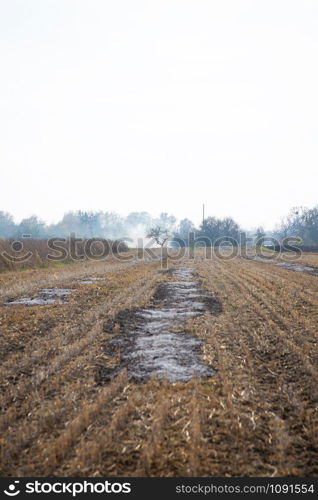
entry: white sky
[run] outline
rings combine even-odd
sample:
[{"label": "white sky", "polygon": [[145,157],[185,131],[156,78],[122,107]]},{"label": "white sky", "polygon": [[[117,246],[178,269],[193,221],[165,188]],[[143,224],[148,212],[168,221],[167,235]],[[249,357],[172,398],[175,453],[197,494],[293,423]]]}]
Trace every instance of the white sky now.
[{"label": "white sky", "polygon": [[59,219],[65,211],[72,209],[113,210],[123,214],[145,210],[155,215],[162,211],[169,211],[179,218],[190,217],[196,224],[201,220],[202,202],[206,203],[206,215],[232,216],[245,227],[263,224],[269,229],[295,205],[317,205],[318,114],[318,0],[84,0],[0,0],[0,166],[1,170],[0,209],[11,212],[17,220],[35,213],[50,222]]}]

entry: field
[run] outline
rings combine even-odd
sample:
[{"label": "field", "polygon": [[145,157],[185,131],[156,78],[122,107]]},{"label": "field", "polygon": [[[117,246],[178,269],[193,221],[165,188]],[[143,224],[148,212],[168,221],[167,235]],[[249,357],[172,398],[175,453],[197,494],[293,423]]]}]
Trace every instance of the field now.
[{"label": "field", "polygon": [[[123,262],[114,258],[102,263],[81,263],[52,268],[2,273],[0,277],[0,366],[1,405],[0,430],[1,458],[0,473],[4,476],[318,476],[318,277],[304,272],[294,272],[271,263],[237,257],[232,260],[206,259],[199,249],[193,260],[186,256],[180,261],[168,261],[168,270],[162,269],[159,260]],[[153,328],[158,328],[153,316],[169,306],[169,301],[182,311],[179,321],[171,324],[171,350],[176,349],[173,343],[185,338],[194,353],[185,352],[198,367],[193,376],[190,360],[184,367],[190,377],[187,381],[157,379],[154,373],[147,373],[137,356],[134,366],[131,350],[132,329],[147,329],[147,313]],[[40,289],[57,287],[69,290],[66,299],[42,305],[3,304],[17,297],[35,297]],[[181,324],[186,302],[181,296],[200,298],[201,313],[191,315]],[[303,266],[318,267],[318,253],[302,256]],[[139,367],[140,380],[130,376]],[[144,343],[149,348],[149,336],[140,336]],[[197,283],[191,289],[182,280]],[[200,349],[193,339],[202,341]],[[285,262],[289,256],[283,256],[279,262]]]}]

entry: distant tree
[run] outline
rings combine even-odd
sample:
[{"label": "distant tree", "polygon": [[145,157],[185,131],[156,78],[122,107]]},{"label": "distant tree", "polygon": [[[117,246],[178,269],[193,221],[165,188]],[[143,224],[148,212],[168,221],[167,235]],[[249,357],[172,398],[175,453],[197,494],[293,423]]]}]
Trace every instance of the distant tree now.
[{"label": "distant tree", "polygon": [[46,227],[44,222],[36,216],[34,215],[30,217],[23,219],[20,223],[17,229],[17,236],[21,237],[23,235],[30,235],[30,237],[35,239],[44,238],[46,235]]},{"label": "distant tree", "polygon": [[188,246],[189,242],[190,232],[194,233],[195,231],[195,227],[192,221],[188,219],[182,219],[179,224],[176,231],[173,234],[172,246]]},{"label": "distant tree", "polygon": [[65,213],[62,219],[59,223],[52,227],[50,227],[50,232],[55,236],[69,237],[71,233],[75,233],[79,237],[80,235],[81,227],[79,218],[77,212],[73,211],[70,211]]},{"label": "distant tree", "polygon": [[147,238],[151,238],[155,240],[155,242],[163,248],[171,236],[171,235],[168,230],[159,226],[155,226],[157,227],[150,228],[147,234]]},{"label": "distant tree", "polygon": [[309,240],[310,243],[318,244],[318,206],[317,206],[307,212],[305,220],[306,222],[307,236]]},{"label": "distant tree", "polygon": [[256,229],[255,236],[255,242],[256,246],[261,246],[265,240],[266,234],[263,227],[261,226],[260,226]]},{"label": "distant tree", "polygon": [[176,235],[181,238],[185,240],[186,239],[188,239],[189,235],[190,232],[195,230],[195,227],[192,221],[186,218],[187,219],[182,219],[179,224],[178,229]]},{"label": "distant tree", "polygon": [[16,226],[14,222],[13,218],[9,213],[2,211],[0,211],[0,238],[7,239],[7,238],[11,238],[15,235],[16,231]]},{"label": "distant tree", "polygon": [[232,240],[229,239],[239,240],[240,229],[239,226],[232,218],[228,217],[223,219],[219,219],[215,217],[207,217],[202,223],[199,230],[199,236],[201,237],[208,238],[212,244],[216,243],[217,245],[217,240],[224,242]]},{"label": "distant tree", "polygon": [[209,217],[205,218],[200,227],[199,235],[210,239],[213,244],[215,240],[220,237],[221,224],[220,220],[214,217]]},{"label": "distant tree", "polygon": [[287,237],[300,237],[305,245],[318,245],[318,206],[311,209],[304,207],[294,207],[285,219],[284,218],[276,229],[274,234],[276,238],[282,240]]},{"label": "distant tree", "polygon": [[102,231],[100,221],[100,212],[84,211],[78,211],[77,216],[79,220],[80,226],[80,232],[83,237],[94,237],[101,236]]},{"label": "distant tree", "polygon": [[221,234],[220,237],[225,239],[226,240],[227,236],[229,238],[236,239],[234,240],[238,241],[240,233],[240,229],[238,224],[231,217],[227,217],[223,219],[221,219],[221,226],[220,230]]}]

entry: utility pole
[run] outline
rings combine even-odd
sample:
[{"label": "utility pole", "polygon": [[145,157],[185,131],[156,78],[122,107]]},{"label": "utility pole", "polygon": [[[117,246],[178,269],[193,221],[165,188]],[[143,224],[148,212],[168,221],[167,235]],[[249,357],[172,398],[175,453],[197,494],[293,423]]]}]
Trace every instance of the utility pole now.
[{"label": "utility pole", "polygon": [[203,218],[202,222],[204,225],[205,215],[205,204],[203,204]]}]

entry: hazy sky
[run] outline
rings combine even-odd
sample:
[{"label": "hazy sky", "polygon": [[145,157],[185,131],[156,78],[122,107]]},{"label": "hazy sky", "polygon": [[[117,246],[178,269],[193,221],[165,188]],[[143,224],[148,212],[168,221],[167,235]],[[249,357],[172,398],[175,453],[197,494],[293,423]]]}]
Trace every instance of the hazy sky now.
[{"label": "hazy sky", "polygon": [[73,209],[112,210],[122,213],[145,210],[155,215],[166,210],[180,218],[189,217],[196,223],[200,222],[203,201],[208,215],[232,216],[245,227],[263,224],[269,228],[294,205],[312,206],[318,203],[317,189],[318,167],[318,0],[133,0],[0,0],[0,123],[1,209],[11,212],[17,220],[35,213],[50,222],[59,219],[65,211]]}]

